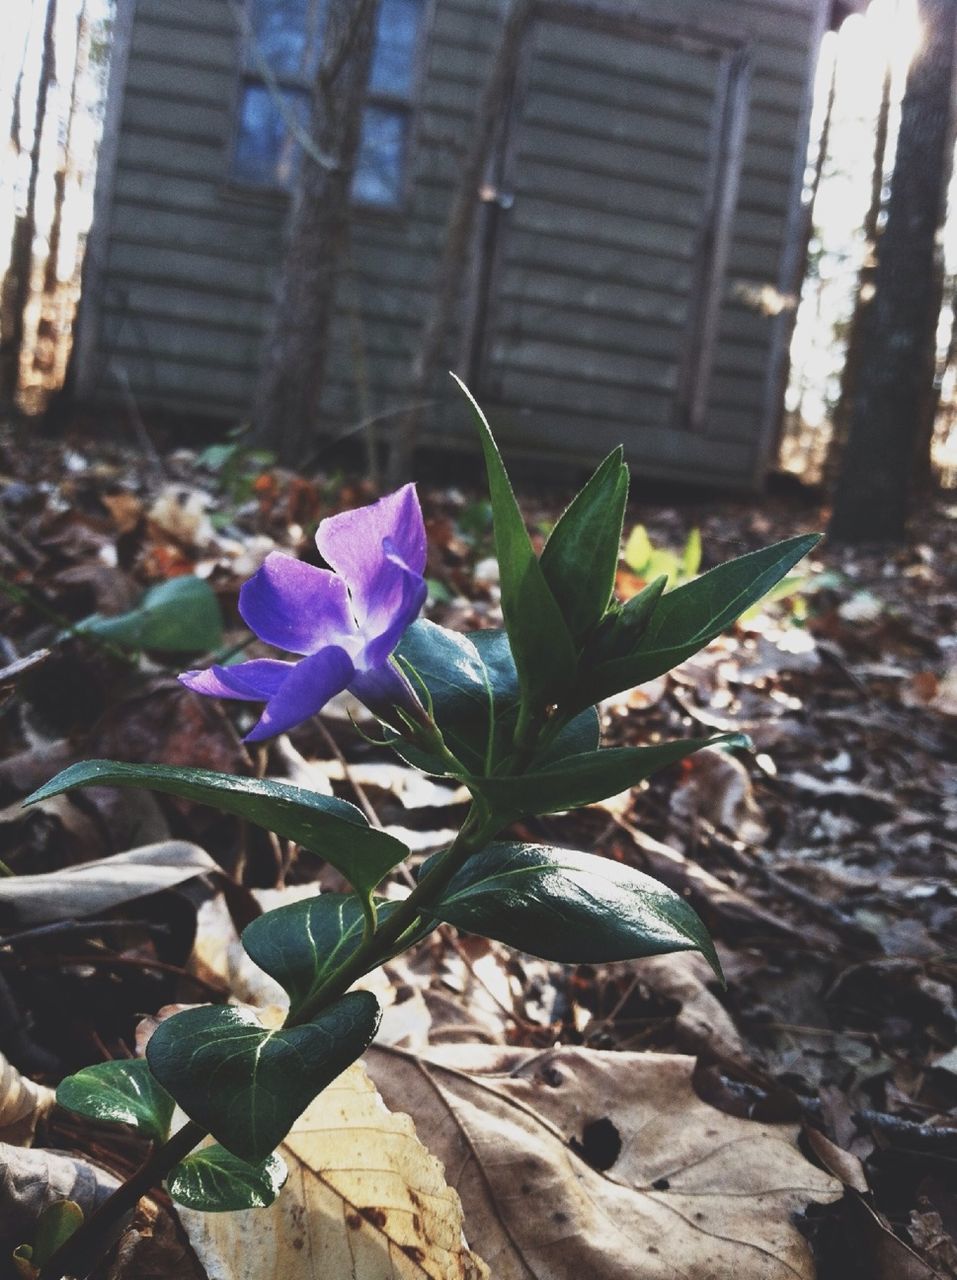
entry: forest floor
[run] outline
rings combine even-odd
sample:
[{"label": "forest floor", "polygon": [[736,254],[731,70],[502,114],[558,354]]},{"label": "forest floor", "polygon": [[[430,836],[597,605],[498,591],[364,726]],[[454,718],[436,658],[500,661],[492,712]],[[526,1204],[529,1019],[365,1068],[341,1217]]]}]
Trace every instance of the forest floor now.
[{"label": "forest floor", "polygon": [[[656,876],[689,898],[714,935],[728,985],[725,990],[695,954],[606,966],[560,967],[442,927],[376,980],[386,1017],[369,1069],[388,1105],[411,1112],[463,1199],[468,1243],[504,1278],[585,1275],[575,1244],[539,1257],[543,1225],[524,1239],[490,1165],[480,1189],[455,1163],[405,1073],[414,1054],[433,1064],[429,1085],[457,1117],[475,1097],[449,1102],[450,1080],[484,1081],[503,1148],[511,1142],[500,1084],[535,1069],[548,1084],[570,1072],[601,1114],[586,1121],[571,1100],[533,1113],[552,1186],[584,1179],[588,1204],[551,1213],[567,1235],[600,1236],[599,1216],[631,1225],[594,1277],[705,1277],[712,1254],[739,1280],[790,1276],[834,1280],[957,1276],[957,575],[957,493],[922,514],[906,550],[863,553],[822,546],[782,593],[682,667],[603,706],[605,742],[620,746],[735,729],[752,737],[753,753],[704,751],[628,793],[574,813],[531,820],[515,828],[519,837],[598,852]],[[273,548],[315,558],[311,535],[318,519],[374,496],[342,475],[303,480],[235,447],[146,459],[99,445],[32,443],[0,435],[0,832],[0,1055],[0,1138],[11,1144],[0,1184],[0,1256],[21,1241],[37,1205],[90,1160],[123,1175],[143,1157],[140,1141],[49,1107],[43,1089],[85,1064],[135,1054],[139,1019],[172,1004],[252,996],[235,933],[266,906],[343,883],[321,860],[209,809],[149,793],[95,789],[22,809],[19,800],[73,760],[107,757],[280,777],[351,800],[423,857],[446,843],[466,810],[461,790],[423,778],[356,733],[345,703],[253,753],[240,742],[246,710],[197,698],[175,683],[175,672],[249,640],[235,612],[239,586]],[[617,583],[624,597],[659,567],[693,571],[699,530],[702,568],[823,524],[813,501],[789,498],[630,506],[625,535],[638,525]],[[681,1228],[648,1216],[686,1183],[642,1152],[617,1159],[629,1124],[626,1103],[643,1079],[642,1107],[664,1079],[668,1121],[661,1134],[680,1171],[693,1166],[706,1114],[737,1136],[787,1134],[786,1197],[719,1182],[699,1190],[711,1220],[675,1200]],[[489,508],[482,494],[426,486],[431,618],[459,630],[501,625]],[[161,1193],[111,1264],[114,1276],[203,1276],[180,1222]],[[161,646],[134,653],[130,624],[84,623],[92,614],[123,619],[151,587],[196,574],[213,588],[226,630],[181,601]],[[169,841],[192,842],[213,859],[177,879],[116,863],[81,903],[64,872],[94,859]],[[543,540],[570,493],[519,494],[533,538]],[[75,1153],[70,1175],[34,1162],[50,1149]],[[582,1083],[605,1071],[603,1104]],[[203,654],[190,651],[190,631],[204,635]],[[743,1146],[737,1161],[773,1159]]]}]

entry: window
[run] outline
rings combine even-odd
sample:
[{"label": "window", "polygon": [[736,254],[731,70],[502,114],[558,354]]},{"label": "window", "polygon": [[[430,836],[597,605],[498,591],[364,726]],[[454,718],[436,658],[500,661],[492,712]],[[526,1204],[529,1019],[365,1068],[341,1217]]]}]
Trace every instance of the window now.
[{"label": "window", "polygon": [[[267,189],[289,189],[299,162],[300,148],[287,124],[290,117],[308,126],[311,85],[319,60],[325,15],[325,0],[251,0],[231,173],[236,183]],[[408,145],[415,74],[415,58],[424,0],[381,0],[352,194],[356,202],[381,208],[396,208],[401,200]]]}]

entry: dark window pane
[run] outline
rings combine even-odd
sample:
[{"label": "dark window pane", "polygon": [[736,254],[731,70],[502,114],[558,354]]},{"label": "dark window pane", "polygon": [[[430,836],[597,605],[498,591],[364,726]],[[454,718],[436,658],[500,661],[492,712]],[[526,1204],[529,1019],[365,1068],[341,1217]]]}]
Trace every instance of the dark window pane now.
[{"label": "dark window pane", "polygon": [[324,4],[322,0],[251,0],[250,18],[256,46],[251,52],[250,64],[252,69],[256,67],[257,55],[265,59],[275,73],[281,75],[311,75],[315,67],[321,40]]},{"label": "dark window pane", "polygon": [[402,97],[412,97],[415,45],[422,8],[422,0],[381,0],[369,87],[372,92],[385,93]]},{"label": "dark window pane", "polygon": [[[287,188],[291,186],[299,160],[299,146],[290,135],[275,97],[267,87],[259,84],[247,84],[242,91],[232,173],[233,178],[239,183],[258,186]],[[288,89],[282,96],[288,108],[303,125],[307,124],[308,108],[308,93]]]},{"label": "dark window pane", "polygon": [[370,105],[364,112],[359,152],[352,190],[353,198],[364,203],[393,208],[401,202],[401,183],[407,121],[407,113]]}]

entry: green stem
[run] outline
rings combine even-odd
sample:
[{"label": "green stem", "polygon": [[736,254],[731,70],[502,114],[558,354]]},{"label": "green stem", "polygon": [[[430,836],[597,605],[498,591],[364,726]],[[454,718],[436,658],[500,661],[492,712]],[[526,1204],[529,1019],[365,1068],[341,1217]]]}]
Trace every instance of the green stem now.
[{"label": "green stem", "polygon": [[190,1121],[180,1129],[164,1144],[153,1151],[138,1171],[103,1203],[52,1256],[39,1273],[38,1280],[62,1280],[66,1276],[85,1277],[118,1238],[127,1215],[133,1211],[141,1197],[164,1178],[206,1135],[202,1126]]},{"label": "green stem", "polygon": [[498,828],[498,823],[479,802],[474,803],[454,841],[404,901],[352,955],[320,985],[295,1013],[286,1020],[285,1026],[297,1026],[308,1022],[342,994],[360,977],[390,957],[397,942],[425,916],[429,915],[428,908],[436,902],[464,862],[487,843]]}]

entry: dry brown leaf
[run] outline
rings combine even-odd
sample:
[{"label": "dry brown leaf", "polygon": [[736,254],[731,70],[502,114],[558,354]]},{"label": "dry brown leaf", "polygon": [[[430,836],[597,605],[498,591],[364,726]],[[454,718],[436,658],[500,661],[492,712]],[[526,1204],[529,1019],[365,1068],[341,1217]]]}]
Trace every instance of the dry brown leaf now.
[{"label": "dry brown leaf", "polygon": [[698,952],[685,952],[644,958],[634,971],[642,983],[659,996],[678,1001],[680,1005],[675,1021],[675,1043],[678,1048],[689,1053],[698,1053],[707,1050],[726,1062],[742,1063],[747,1057],[743,1042],[728,1012],[708,988],[708,983],[714,981],[710,966]]},{"label": "dry brown leaf", "polygon": [[812,1280],[815,1271],[808,1246],[790,1219],[811,1201],[833,1201],[841,1196],[841,1184],[806,1161],[796,1147],[797,1127],[757,1123],[722,1114],[699,1099],[692,1089],[693,1058],[649,1053],[604,1053],[568,1047],[542,1053],[485,1046],[452,1046],[430,1050],[427,1060],[373,1046],[365,1061],[389,1106],[411,1112],[422,1140],[442,1160],[463,1202],[467,1232],[478,1242],[497,1280],[717,1280]]},{"label": "dry brown leaf", "polygon": [[167,840],[107,857],[79,864],[46,874],[13,876],[0,879],[0,910],[4,920],[24,924],[40,924],[102,912],[128,901],[175,886],[198,875],[220,870],[212,858],[198,845],[182,840]]},{"label": "dry brown leaf", "polygon": [[206,1214],[179,1209],[184,1228],[211,1280],[422,1280],[488,1280],[489,1270],[464,1242],[461,1204],[455,1191],[448,1188],[439,1162],[422,1146],[407,1115],[390,1114],[359,1063],[353,1065],[316,1099],[297,1122],[280,1151],[290,1168],[289,1180],[273,1207],[248,1213]]},{"label": "dry brown leaf", "polygon": [[16,1146],[26,1146],[31,1143],[37,1124],[52,1108],[55,1096],[53,1090],[28,1079],[0,1053],[0,1142]]}]

